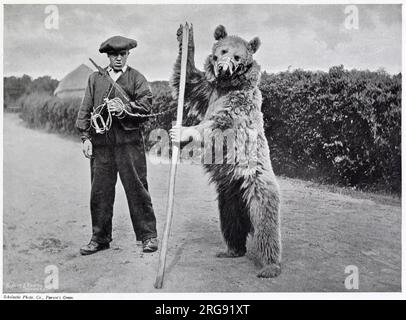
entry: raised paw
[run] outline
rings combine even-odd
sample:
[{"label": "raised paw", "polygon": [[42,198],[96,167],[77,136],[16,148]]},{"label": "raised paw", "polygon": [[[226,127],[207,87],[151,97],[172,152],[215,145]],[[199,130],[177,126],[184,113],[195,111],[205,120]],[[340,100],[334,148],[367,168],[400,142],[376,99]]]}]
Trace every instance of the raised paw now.
[{"label": "raised paw", "polygon": [[273,278],[278,276],[281,272],[281,268],[280,264],[269,264],[271,265],[267,265],[261,269],[259,273],[258,272],[257,277],[264,278]]},{"label": "raised paw", "polygon": [[183,26],[181,23],[178,29],[177,30],[177,34],[176,32],[178,43],[179,41],[180,47],[182,43],[183,31]]},{"label": "raised paw", "polygon": [[[177,35],[177,40],[179,44],[179,49],[182,49],[183,33],[183,26],[181,23],[179,27],[177,30],[176,37]],[[193,24],[190,24],[189,29],[189,39],[188,44],[189,50],[194,49],[193,29]]]},{"label": "raised paw", "polygon": [[216,253],[216,257],[221,258],[233,258],[240,257],[245,255],[245,251],[240,251],[226,250],[228,251],[223,251]]}]

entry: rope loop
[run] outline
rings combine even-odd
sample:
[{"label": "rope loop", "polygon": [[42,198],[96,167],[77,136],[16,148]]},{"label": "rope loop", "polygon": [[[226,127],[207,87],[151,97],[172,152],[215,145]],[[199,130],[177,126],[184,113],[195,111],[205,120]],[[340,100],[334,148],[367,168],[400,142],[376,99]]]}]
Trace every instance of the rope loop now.
[{"label": "rope loop", "polygon": [[162,115],[174,111],[176,107],[168,110],[152,114],[147,114],[133,113],[129,111],[125,108],[125,105],[121,99],[117,97],[110,100],[106,98],[104,99],[104,103],[94,108],[93,112],[91,112],[91,126],[95,129],[96,133],[102,134],[106,132],[111,128],[112,120],[112,112],[107,110],[108,116],[105,121],[101,114],[105,108],[107,108],[107,103],[112,101],[118,104],[122,107],[122,111],[119,113],[114,115],[118,117],[123,117],[123,113],[133,117],[143,118],[154,117]]}]

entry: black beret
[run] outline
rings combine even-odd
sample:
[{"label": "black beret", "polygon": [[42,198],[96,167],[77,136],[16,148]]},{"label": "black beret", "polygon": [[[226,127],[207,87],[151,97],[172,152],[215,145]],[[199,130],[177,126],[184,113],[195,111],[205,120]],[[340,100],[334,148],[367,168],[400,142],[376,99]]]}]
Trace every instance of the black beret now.
[{"label": "black beret", "polygon": [[125,50],[129,50],[136,47],[138,45],[137,44],[136,40],[127,38],[120,36],[114,36],[104,41],[100,46],[99,51],[100,53],[104,53],[115,52]]}]

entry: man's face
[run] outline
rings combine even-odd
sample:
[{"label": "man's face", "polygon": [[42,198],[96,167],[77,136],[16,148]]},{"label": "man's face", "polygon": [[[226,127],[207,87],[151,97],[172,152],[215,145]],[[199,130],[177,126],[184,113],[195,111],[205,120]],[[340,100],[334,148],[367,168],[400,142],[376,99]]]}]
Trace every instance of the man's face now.
[{"label": "man's face", "polygon": [[115,70],[121,70],[124,66],[126,63],[128,57],[129,51],[127,50],[122,50],[124,51],[114,52],[108,53],[108,57],[110,60],[110,66]]}]

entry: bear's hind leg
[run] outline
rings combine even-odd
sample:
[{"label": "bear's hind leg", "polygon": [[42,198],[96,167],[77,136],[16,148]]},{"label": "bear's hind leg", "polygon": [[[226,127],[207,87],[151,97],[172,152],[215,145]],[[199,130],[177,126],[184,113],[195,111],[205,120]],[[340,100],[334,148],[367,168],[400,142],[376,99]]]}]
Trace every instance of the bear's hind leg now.
[{"label": "bear's hind leg", "polygon": [[255,193],[259,196],[250,200],[250,215],[254,230],[253,237],[253,248],[263,267],[256,276],[263,278],[270,278],[278,276],[281,272],[281,236],[280,227],[279,198],[279,192],[277,186],[271,183],[268,187],[270,187],[269,190],[260,190]]},{"label": "bear's hind leg", "polygon": [[242,200],[237,186],[233,186],[224,192],[220,192],[218,196],[220,216],[220,223],[223,237],[227,245],[227,251],[217,253],[216,256],[220,258],[231,258],[244,256],[246,252],[246,242],[248,234],[251,228],[251,224],[246,207]]},{"label": "bear's hind leg", "polygon": [[262,229],[254,231],[253,239],[255,248],[256,254],[259,258],[263,266],[257,275],[257,277],[264,278],[270,278],[277,277],[281,273],[280,242],[280,236],[269,232],[271,230]]}]

